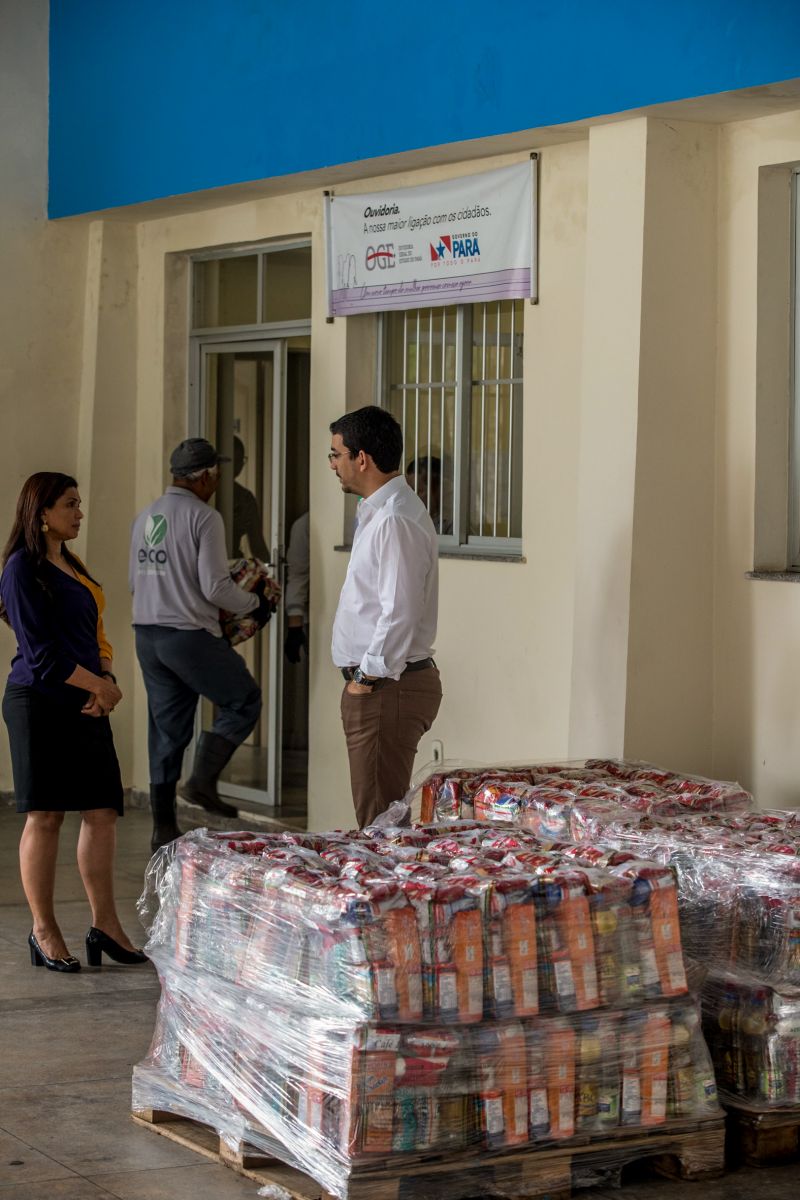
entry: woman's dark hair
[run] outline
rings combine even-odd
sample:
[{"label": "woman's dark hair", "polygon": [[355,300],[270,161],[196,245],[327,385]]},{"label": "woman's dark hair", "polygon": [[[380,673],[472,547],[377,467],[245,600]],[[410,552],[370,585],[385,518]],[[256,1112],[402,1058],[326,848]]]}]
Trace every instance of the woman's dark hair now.
[{"label": "woman's dark hair", "polygon": [[[43,510],[52,507],[69,488],[78,487],[74,477],[58,472],[37,472],[27,479],[19,495],[14,522],[2,556],[3,567],[16,550],[24,550],[32,563],[36,577],[45,591],[49,591],[42,569],[47,553],[46,535],[42,529]],[[73,568],[96,583],[84,566],[63,544],[62,555]],[[0,618],[7,621],[4,607],[0,602]]]},{"label": "woman's dark hair", "polygon": [[371,457],[380,471],[389,474],[399,469],[403,450],[403,439],[401,427],[397,421],[387,410],[377,406],[366,406],[344,415],[330,425],[330,432],[341,436],[348,451],[354,456],[362,450]]}]

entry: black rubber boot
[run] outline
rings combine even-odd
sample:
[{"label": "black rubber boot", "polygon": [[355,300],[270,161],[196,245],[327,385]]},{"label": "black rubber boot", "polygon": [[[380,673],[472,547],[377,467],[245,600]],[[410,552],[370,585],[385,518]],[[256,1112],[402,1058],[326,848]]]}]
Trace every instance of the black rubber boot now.
[{"label": "black rubber boot", "polygon": [[151,850],[154,854],[158,849],[181,836],[181,832],[177,825],[176,816],[176,793],[177,781],[169,783],[159,784],[151,784],[150,791],[150,801],[153,820],[153,829],[151,843]]},{"label": "black rubber boot", "polygon": [[237,748],[236,744],[221,736],[210,732],[202,732],[197,747],[192,775],[181,787],[181,794],[186,800],[199,806],[210,812],[229,817],[237,817],[238,809],[220,799],[217,790],[217,779]]}]

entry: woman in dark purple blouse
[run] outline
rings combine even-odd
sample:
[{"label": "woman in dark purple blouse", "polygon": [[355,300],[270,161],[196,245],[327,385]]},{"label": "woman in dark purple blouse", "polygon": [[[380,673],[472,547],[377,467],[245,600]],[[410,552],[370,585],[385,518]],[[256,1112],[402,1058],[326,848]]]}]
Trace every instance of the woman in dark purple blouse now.
[{"label": "woman in dark purple blouse", "polygon": [[108,715],[122,698],[112,671],[112,651],[103,631],[103,591],[65,543],[77,536],[82,518],[76,480],[61,473],[40,472],[28,478],[19,497],[14,525],[3,555],[3,570],[0,579],[0,614],[16,635],[18,645],[1,706],[9,734],[17,811],[27,815],[20,843],[20,871],[33,922],[29,942],[32,964],[64,972],[78,971],[80,962],[69,954],[54,912],[55,869],[60,829],[66,812],[79,810],[82,819],[77,851],[78,865],[92,911],[92,926],[86,940],[89,965],[100,965],[102,951],[120,963],[146,962],[146,957],[132,945],[121,926],[114,901],[113,870],[117,818],[123,811],[121,778]]}]

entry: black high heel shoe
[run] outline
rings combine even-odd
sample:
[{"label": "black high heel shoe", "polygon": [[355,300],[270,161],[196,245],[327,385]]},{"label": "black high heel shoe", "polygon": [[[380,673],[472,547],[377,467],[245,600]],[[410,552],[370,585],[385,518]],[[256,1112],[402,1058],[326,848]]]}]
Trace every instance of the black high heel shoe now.
[{"label": "black high heel shoe", "polygon": [[30,948],[31,964],[36,967],[45,966],[47,969],[67,973],[74,973],[81,969],[80,961],[72,955],[65,958],[51,958],[46,955],[39,944],[32,930],[29,935],[28,942]]},{"label": "black high heel shoe", "polygon": [[146,955],[138,951],[130,951],[119,945],[116,941],[99,929],[92,927],[86,935],[86,943],[87,965],[94,967],[101,966],[102,955],[103,951],[111,959],[120,964],[127,965],[142,964],[149,961]]}]

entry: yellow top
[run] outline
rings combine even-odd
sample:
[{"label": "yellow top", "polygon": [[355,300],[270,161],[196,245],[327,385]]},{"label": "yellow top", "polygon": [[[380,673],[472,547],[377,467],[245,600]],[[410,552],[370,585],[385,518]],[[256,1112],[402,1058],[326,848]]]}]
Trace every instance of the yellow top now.
[{"label": "yellow top", "polygon": [[104,593],[101,587],[83,573],[86,569],[83,563],[73,554],[76,561],[83,570],[78,570],[78,579],[91,593],[96,603],[98,613],[97,628],[97,640],[101,659],[106,659],[111,663],[113,659],[113,649],[106,636],[102,618],[105,607]]}]

